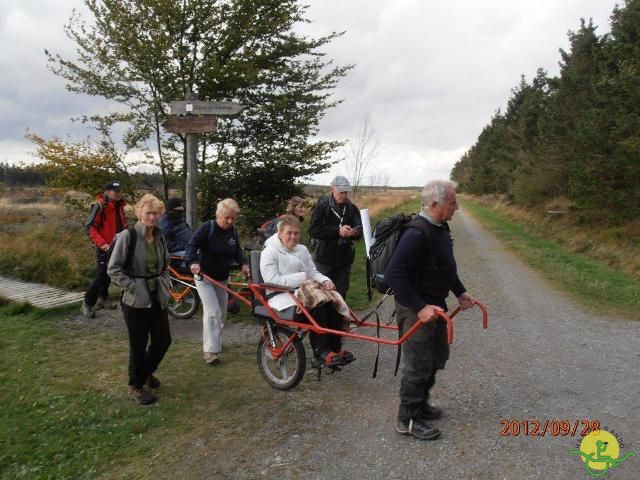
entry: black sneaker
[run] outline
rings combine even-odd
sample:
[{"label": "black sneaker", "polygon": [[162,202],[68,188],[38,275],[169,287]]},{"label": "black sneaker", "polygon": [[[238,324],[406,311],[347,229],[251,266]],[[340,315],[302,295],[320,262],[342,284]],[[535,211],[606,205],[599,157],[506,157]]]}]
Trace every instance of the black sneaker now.
[{"label": "black sneaker", "polygon": [[129,390],[129,397],[134,401],[139,404],[143,405],[147,405],[151,404],[156,401],[156,397],[150,392],[143,387],[138,388],[130,387]]},{"label": "black sneaker", "polygon": [[411,419],[407,421],[398,420],[396,427],[397,432],[404,435],[409,435],[422,440],[434,440],[440,436],[440,430],[427,424],[421,419]]},{"label": "black sneaker", "polygon": [[419,417],[425,420],[434,420],[442,418],[443,414],[443,410],[437,407],[425,403],[422,408],[422,411]]}]

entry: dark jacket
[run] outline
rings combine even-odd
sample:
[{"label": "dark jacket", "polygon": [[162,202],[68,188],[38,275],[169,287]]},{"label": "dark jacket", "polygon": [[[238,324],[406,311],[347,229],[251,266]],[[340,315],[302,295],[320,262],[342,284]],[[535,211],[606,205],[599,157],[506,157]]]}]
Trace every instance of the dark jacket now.
[{"label": "dark jacket", "polygon": [[438,227],[421,216],[417,216],[415,220],[424,222],[430,229],[431,235],[431,242],[427,240],[424,234],[416,228],[408,228],[401,235],[395,250],[385,271],[384,277],[390,287],[393,291],[397,302],[411,309],[416,313],[428,304],[437,305],[446,309],[445,300],[451,290],[457,297],[466,291],[457,274],[457,267],[453,252],[453,246],[446,223]]},{"label": "dark jacket", "polygon": [[189,264],[196,263],[200,264],[202,272],[216,280],[223,281],[227,280],[232,265],[242,265],[246,263],[235,226],[227,230],[220,228],[214,221],[206,222],[197,229],[188,245],[186,254]]},{"label": "dark jacket", "polygon": [[[313,212],[309,232],[312,242],[316,244],[314,255],[314,260],[318,263],[329,265],[338,268],[353,263],[355,252],[352,240],[356,240],[362,237],[362,223],[358,207],[350,201],[342,205],[337,205],[332,194],[318,200]],[[359,229],[359,234],[351,239],[344,239],[339,236],[339,228],[344,225]]]},{"label": "dark jacket", "polygon": [[184,216],[181,212],[177,212],[177,215],[172,212],[166,214],[160,219],[159,226],[162,230],[165,236],[169,252],[185,251],[192,237],[192,232],[189,226],[185,221]]},{"label": "dark jacket", "polygon": [[100,195],[96,198],[96,202],[91,207],[90,213],[85,222],[85,226],[91,239],[95,246],[99,248],[105,245],[111,245],[116,234],[127,227],[124,212],[125,201],[121,200],[114,202],[105,195]]}]

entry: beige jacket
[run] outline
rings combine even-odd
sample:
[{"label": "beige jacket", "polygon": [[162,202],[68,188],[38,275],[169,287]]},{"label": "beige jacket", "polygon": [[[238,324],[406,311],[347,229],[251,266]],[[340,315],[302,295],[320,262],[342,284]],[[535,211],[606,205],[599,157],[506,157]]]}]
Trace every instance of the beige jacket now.
[{"label": "beige jacket", "polygon": [[[138,221],[134,226],[137,236],[134,255],[128,273],[124,268],[130,241],[130,234],[128,230],[124,230],[117,235],[115,245],[109,263],[107,272],[113,282],[124,289],[122,302],[130,307],[139,308],[151,308],[152,304],[151,299],[144,276],[146,272],[145,238],[147,227]],[[164,270],[155,273],[161,274],[157,277],[157,289],[158,301],[163,309],[167,307],[169,296],[169,274],[168,270],[169,254],[163,234],[159,228],[155,226],[153,235],[160,271],[164,265]]]}]

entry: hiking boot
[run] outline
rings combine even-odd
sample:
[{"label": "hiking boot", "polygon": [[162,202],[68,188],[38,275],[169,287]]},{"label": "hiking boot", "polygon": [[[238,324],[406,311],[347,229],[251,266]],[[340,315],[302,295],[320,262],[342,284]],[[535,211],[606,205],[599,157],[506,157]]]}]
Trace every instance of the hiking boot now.
[{"label": "hiking boot", "polygon": [[152,374],[150,374],[147,378],[145,384],[146,386],[150,388],[155,389],[160,388],[161,384],[160,380]]},{"label": "hiking boot", "polygon": [[422,408],[422,411],[419,417],[425,420],[433,420],[440,419],[443,415],[443,410],[437,407],[425,403]]},{"label": "hiking boot", "polygon": [[147,405],[151,404],[156,401],[156,397],[150,392],[143,387],[138,388],[134,387],[130,387],[128,393],[130,398],[137,403],[143,405]]},{"label": "hiking boot", "polygon": [[211,366],[214,366],[220,363],[220,359],[218,355],[214,353],[209,352],[205,352],[204,355],[204,362]]},{"label": "hiking boot", "polygon": [[403,435],[409,435],[422,440],[434,440],[440,436],[440,430],[427,424],[422,419],[410,419],[407,421],[398,420],[396,427],[397,432]]},{"label": "hiking boot", "polygon": [[81,307],[81,312],[84,317],[89,318],[93,318],[95,317],[95,313],[93,311],[92,307],[88,305],[84,300]]},{"label": "hiking boot", "polygon": [[95,308],[97,309],[101,309],[113,310],[117,309],[117,304],[114,302],[110,302],[108,298],[107,299],[99,298],[96,304]]}]

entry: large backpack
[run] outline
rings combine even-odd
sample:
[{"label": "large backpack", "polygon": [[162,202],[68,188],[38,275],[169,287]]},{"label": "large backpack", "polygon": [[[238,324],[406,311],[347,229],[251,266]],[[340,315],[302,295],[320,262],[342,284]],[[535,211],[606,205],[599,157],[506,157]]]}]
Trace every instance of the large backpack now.
[{"label": "large backpack", "polygon": [[396,247],[401,233],[406,228],[416,228],[422,232],[426,237],[428,244],[428,250],[431,250],[431,236],[429,228],[422,222],[414,220],[414,215],[399,214],[394,216],[384,218],[377,222],[372,232],[372,243],[369,249],[369,256],[366,263],[367,271],[367,286],[369,299],[372,299],[372,288],[374,288],[379,292],[384,294],[389,293],[390,289],[384,278],[384,273]]},{"label": "large backpack", "polygon": [[277,217],[264,222],[257,230],[258,234],[258,238],[260,242],[260,244],[264,244],[265,241],[277,232],[277,225],[282,219],[281,217]]}]

